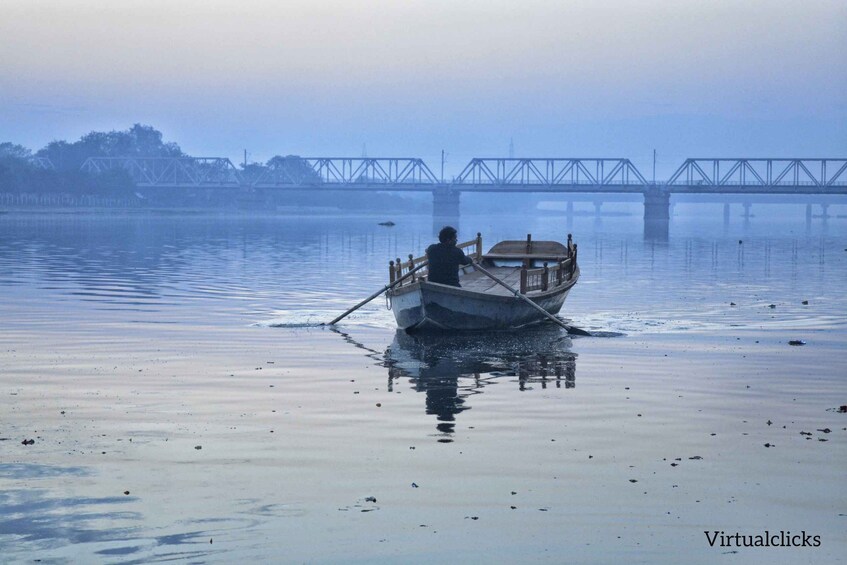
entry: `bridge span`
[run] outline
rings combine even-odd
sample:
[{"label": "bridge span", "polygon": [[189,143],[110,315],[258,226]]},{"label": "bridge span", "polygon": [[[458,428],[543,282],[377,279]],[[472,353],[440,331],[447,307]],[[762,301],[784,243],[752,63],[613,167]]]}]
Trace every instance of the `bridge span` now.
[{"label": "bridge span", "polygon": [[847,158],[690,158],[685,160],[666,181],[648,181],[628,158],[474,158],[452,180],[439,179],[422,159],[411,157],[308,157],[291,156],[274,158],[266,165],[248,165],[239,169],[226,157],[145,158],[135,157],[91,157],[82,164],[82,171],[96,174],[116,170],[127,171],[139,188],[187,189],[193,188],[255,190],[429,192],[433,194],[435,216],[457,216],[461,193],[562,193],[604,195],[639,195],[643,198],[645,222],[668,222],[671,195],[847,195]]},{"label": "bridge span", "polygon": [[422,158],[401,158],[296,157],[276,158],[269,166],[251,165],[238,169],[228,158],[214,157],[152,158],[128,157],[92,157],[83,162],[82,170],[93,174],[118,169],[127,171],[139,187],[184,188],[272,188],[294,190],[331,189],[379,191],[439,191],[447,187],[454,192],[590,192],[639,193],[657,190],[670,193],[847,194],[847,158],[687,158],[666,181],[648,181],[628,158],[474,158],[450,181],[439,180]]}]

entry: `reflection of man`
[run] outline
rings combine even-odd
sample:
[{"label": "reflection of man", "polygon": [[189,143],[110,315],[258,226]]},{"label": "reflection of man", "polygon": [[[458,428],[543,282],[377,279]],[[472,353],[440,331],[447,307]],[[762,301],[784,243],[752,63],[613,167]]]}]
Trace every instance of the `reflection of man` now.
[{"label": "reflection of man", "polygon": [[449,225],[439,231],[439,243],[431,245],[427,248],[426,253],[428,261],[428,281],[448,285],[459,287],[458,269],[460,265],[468,265],[472,263],[471,259],[464,254],[462,250],[457,247],[457,230]]}]

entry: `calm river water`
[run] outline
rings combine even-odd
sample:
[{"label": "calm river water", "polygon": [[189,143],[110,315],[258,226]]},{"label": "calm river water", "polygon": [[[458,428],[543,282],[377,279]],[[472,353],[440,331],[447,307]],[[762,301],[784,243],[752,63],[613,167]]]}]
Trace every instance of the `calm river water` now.
[{"label": "calm river water", "polygon": [[[627,216],[461,217],[460,241],[482,232],[486,248],[502,239],[564,239],[570,231],[579,245],[582,276],[561,315],[602,337],[572,338],[548,324],[519,333],[417,338],[397,332],[384,300],[379,298],[334,329],[308,326],[327,321],[387,283],[387,260],[421,252],[434,238],[430,216],[356,217],[39,214],[0,214],[0,562],[268,561],[279,562],[669,562],[726,563],[837,562],[847,555],[847,415],[837,411],[847,400],[847,220],[836,211],[807,223],[802,207],[759,205],[749,221],[734,213],[727,225],[718,206],[678,206],[667,242],[644,240],[639,205]],[[818,534],[820,547],[763,548],[710,545],[704,531],[760,536],[767,531]]]}]

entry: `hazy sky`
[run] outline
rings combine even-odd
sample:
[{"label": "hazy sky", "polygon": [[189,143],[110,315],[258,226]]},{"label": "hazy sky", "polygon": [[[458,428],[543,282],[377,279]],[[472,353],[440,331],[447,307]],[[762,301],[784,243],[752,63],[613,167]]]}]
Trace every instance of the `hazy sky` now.
[{"label": "hazy sky", "polygon": [[253,160],[263,161],[276,154],[360,156],[365,143],[368,156],[420,156],[437,169],[442,148],[448,152],[448,172],[475,156],[507,156],[512,138],[516,156],[629,157],[647,174],[655,147],[659,153],[659,171],[675,168],[685,157],[847,157],[847,3],[843,0],[680,0],[660,1],[338,0],[234,1],[212,0],[0,0],[0,141],[13,141],[37,150],[52,139],[74,140],[91,130],[126,129],[137,121],[155,126],[193,155],[240,157],[245,147]]}]

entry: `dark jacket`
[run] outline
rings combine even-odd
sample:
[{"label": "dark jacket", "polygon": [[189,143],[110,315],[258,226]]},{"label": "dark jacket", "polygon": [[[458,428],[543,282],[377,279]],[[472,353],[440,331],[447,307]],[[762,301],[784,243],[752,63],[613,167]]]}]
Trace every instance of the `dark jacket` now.
[{"label": "dark jacket", "polygon": [[454,245],[439,243],[428,246],[426,253],[428,260],[428,280],[431,282],[455,286],[459,287],[458,269],[460,265],[467,265],[472,263],[472,260],[463,253],[462,250]]}]

